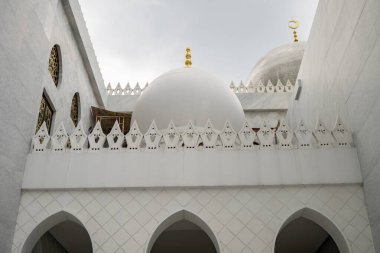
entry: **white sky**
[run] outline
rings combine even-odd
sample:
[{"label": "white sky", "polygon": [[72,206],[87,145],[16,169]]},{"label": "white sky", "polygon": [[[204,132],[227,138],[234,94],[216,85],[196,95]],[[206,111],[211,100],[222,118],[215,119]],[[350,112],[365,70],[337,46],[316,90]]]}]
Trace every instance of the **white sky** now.
[{"label": "white sky", "polygon": [[289,19],[296,18],[301,23],[298,32],[301,41],[307,40],[319,0],[142,0],[79,0],[106,85],[110,82],[113,87],[119,82],[124,86],[129,81],[133,87],[137,81],[143,85],[169,70],[184,66],[185,54],[185,47],[192,47],[192,65],[217,75],[228,84],[232,79],[236,82],[245,81],[250,71],[258,60],[273,48],[292,41],[292,32],[287,26]]}]

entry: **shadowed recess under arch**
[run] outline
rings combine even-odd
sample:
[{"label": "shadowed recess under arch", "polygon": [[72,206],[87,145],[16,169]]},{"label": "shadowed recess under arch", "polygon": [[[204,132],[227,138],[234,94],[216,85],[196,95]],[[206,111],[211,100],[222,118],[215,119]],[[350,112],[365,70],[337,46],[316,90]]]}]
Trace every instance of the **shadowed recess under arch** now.
[{"label": "shadowed recess under arch", "polygon": [[[191,241],[186,241],[186,236],[190,235],[190,237],[200,239],[196,243],[200,242],[202,246],[207,247],[206,252],[215,252],[220,253],[218,241],[215,235],[208,225],[198,216],[190,212],[185,210],[181,210],[173,214],[167,218],[156,228],[149,241],[147,248],[146,253],[160,252],[160,249],[157,247],[165,247],[170,246],[174,247],[173,250],[178,250],[178,246],[182,246],[178,243],[179,241],[183,242],[185,247],[187,243],[191,243]],[[175,235],[177,241],[171,245],[167,244],[171,236],[171,235]],[[181,235],[181,231],[187,231]],[[165,251],[169,250],[169,248],[165,248]]]},{"label": "shadowed recess under arch", "polygon": [[342,232],[339,229],[329,218],[317,211],[309,208],[302,208],[291,215],[283,224],[277,233],[274,250],[275,253],[296,252],[336,253],[349,253],[351,252],[349,248],[348,243]]},{"label": "shadowed recess under arch", "polygon": [[[86,229],[80,220],[71,214],[64,211],[61,211],[48,217],[36,226],[27,238],[22,248],[21,253],[29,253],[33,252],[44,253],[49,251],[46,246],[47,245],[51,246],[52,244],[57,245],[61,249],[65,249],[61,252],[73,252],[92,253],[92,241]],[[43,241],[48,242],[44,245]]]}]

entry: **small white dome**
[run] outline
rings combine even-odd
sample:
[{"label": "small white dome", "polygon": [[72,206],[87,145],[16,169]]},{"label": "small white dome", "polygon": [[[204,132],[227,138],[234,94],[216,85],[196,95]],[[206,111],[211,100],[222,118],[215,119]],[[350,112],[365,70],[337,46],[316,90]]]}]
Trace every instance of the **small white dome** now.
[{"label": "small white dome", "polygon": [[245,117],[241,104],[236,96],[225,83],[217,78],[197,68],[192,67],[176,69],[168,72],[155,79],[143,93],[138,100],[132,116],[132,122],[136,120],[142,132],[146,132],[154,119],[159,129],[165,129],[168,127],[170,120],[173,120],[174,124],[179,127],[187,125],[189,121],[193,122],[196,127],[204,127],[208,119],[210,120],[216,129],[222,130],[226,121],[230,121],[235,131],[239,131],[244,123]]}]

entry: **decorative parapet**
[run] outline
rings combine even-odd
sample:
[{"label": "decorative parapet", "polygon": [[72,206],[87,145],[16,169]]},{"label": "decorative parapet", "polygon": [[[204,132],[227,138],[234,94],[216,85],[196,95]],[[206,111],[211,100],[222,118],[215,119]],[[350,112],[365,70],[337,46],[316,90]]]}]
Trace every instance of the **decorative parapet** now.
[{"label": "decorative parapet", "polygon": [[[229,87],[235,93],[277,93],[292,92],[294,88],[294,84],[293,84],[288,80],[285,85],[279,79],[275,85],[269,80],[267,84],[264,84],[261,80],[256,84],[250,82],[245,84],[242,80],[239,84],[235,84],[232,80]],[[123,89],[119,82],[114,89],[111,85],[109,82],[106,89],[108,95],[139,95],[147,88],[149,84],[147,82],[142,89],[138,81],[133,89],[130,84],[131,83],[127,83]]]},{"label": "decorative parapet", "polygon": [[32,152],[39,153],[47,152],[51,151],[56,152],[72,151],[77,152],[82,152],[86,150],[93,152],[98,152],[102,150],[107,150],[111,152],[125,150],[123,151],[142,150],[164,150],[195,149],[199,150],[210,149],[226,150],[289,149],[322,148],[350,147],[353,143],[352,133],[346,128],[339,117],[333,131],[328,130],[323,122],[319,120],[315,131],[310,131],[305,125],[302,120],[295,131],[289,128],[285,119],[280,119],[276,128],[270,128],[264,121],[259,129],[253,129],[246,120],[241,130],[237,133],[227,120],[222,130],[215,129],[211,121],[207,121],[205,127],[194,127],[193,123],[189,122],[187,126],[176,127],[172,121],[168,124],[168,128],[163,130],[157,128],[156,124],[154,120],[148,130],[144,135],[140,130],[136,121],[133,123],[129,132],[125,136],[121,131],[117,121],[111,131],[107,136],[103,132],[98,121],[92,132],[87,135],[80,121],[75,130],[68,136],[62,122],[58,129],[50,139],[44,123],[33,138],[32,145]]}]

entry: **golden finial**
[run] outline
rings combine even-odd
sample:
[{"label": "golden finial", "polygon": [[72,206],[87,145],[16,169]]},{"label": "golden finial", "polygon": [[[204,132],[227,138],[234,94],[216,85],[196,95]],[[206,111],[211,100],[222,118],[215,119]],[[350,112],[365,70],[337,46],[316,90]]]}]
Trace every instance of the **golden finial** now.
[{"label": "golden finial", "polygon": [[293,40],[294,42],[298,42],[298,38],[297,31],[296,31],[299,26],[299,22],[297,20],[293,19],[294,20],[290,20],[288,24],[288,27],[293,30]]},{"label": "golden finial", "polygon": [[190,68],[192,64],[191,57],[191,50],[190,48],[186,48],[186,57],[185,66],[189,68],[189,66]]}]

